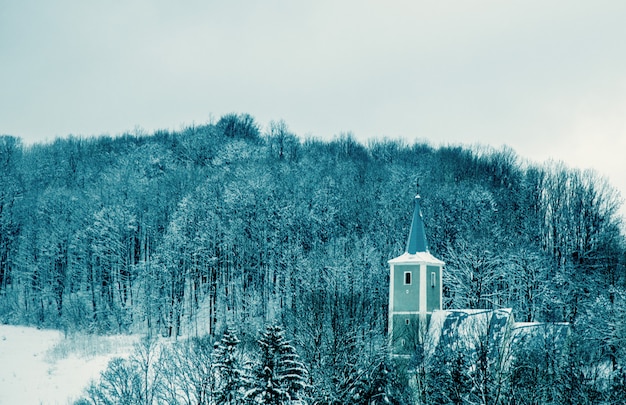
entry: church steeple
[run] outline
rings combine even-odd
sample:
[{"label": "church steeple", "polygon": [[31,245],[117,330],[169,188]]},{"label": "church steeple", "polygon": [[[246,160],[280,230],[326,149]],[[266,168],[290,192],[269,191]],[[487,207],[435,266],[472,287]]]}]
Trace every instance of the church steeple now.
[{"label": "church steeple", "polygon": [[413,255],[419,252],[429,252],[424,227],[420,204],[420,197],[418,193],[415,197],[414,212],[405,252]]},{"label": "church steeple", "polygon": [[416,344],[422,344],[433,311],[442,310],[442,286],[444,262],[434,257],[429,251],[421,211],[419,191],[414,200],[414,211],[405,251],[402,255],[389,261],[390,270],[388,329],[392,354],[396,356],[410,356],[415,353]]}]

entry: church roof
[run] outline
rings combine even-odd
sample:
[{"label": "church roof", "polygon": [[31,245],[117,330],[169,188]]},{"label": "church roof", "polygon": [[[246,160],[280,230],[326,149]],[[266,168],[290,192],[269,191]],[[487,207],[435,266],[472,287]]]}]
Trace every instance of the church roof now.
[{"label": "church roof", "polygon": [[514,323],[512,309],[507,308],[493,310],[479,309],[457,309],[434,311],[431,320],[425,350],[427,354],[431,355],[439,348],[447,347],[454,350],[465,350],[471,352],[475,352],[480,341],[486,343],[490,353],[494,354],[499,352],[508,336],[510,328]]},{"label": "church roof", "polygon": [[426,263],[440,265],[444,265],[444,262],[436,258],[429,252],[423,219],[421,211],[420,202],[421,199],[418,193],[415,198],[414,210],[408,238],[407,240],[405,252],[400,256],[388,261],[388,263]]},{"label": "church roof", "polygon": [[415,198],[414,210],[411,227],[410,229],[405,252],[411,254],[415,254],[419,252],[429,252],[420,205],[420,197],[418,193]]},{"label": "church roof", "polygon": [[542,343],[544,348],[546,347],[546,342],[555,344],[559,347],[563,346],[567,340],[571,331],[571,327],[569,323],[565,322],[552,323],[538,322],[515,322],[513,326],[512,337],[515,343],[519,346],[528,346],[530,342],[538,342]]},{"label": "church roof", "polygon": [[422,263],[438,265],[444,265],[444,262],[436,258],[429,252],[419,252],[412,254],[405,252],[404,254],[388,261],[388,263],[392,264],[403,263]]},{"label": "church roof", "polygon": [[531,353],[539,354],[544,353],[547,347],[553,352],[564,356],[571,328],[570,323],[515,322],[511,308],[502,308],[493,310],[481,309],[456,309],[433,311],[424,345],[424,354],[429,362],[433,364],[439,362],[455,353],[461,353],[467,361],[468,365],[476,364],[480,355],[480,350],[484,350],[489,360],[494,363],[500,363],[499,367],[508,368],[516,359],[525,360]]}]

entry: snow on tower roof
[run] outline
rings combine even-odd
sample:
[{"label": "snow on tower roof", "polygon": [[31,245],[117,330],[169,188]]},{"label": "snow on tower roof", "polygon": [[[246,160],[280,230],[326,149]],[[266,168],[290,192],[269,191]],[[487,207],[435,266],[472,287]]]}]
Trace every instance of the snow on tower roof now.
[{"label": "snow on tower roof", "polygon": [[437,265],[444,265],[444,262],[434,257],[431,253],[427,252],[419,252],[412,254],[405,252],[404,254],[388,261],[388,263],[423,263]]}]

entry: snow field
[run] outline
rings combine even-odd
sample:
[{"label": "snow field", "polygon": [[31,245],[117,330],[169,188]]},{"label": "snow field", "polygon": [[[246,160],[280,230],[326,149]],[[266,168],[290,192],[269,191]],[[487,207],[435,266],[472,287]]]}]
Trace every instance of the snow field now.
[{"label": "snow field", "polygon": [[135,336],[97,336],[77,334],[64,337],[60,331],[52,330],[41,330],[30,327],[0,325],[0,405],[13,405],[17,404],[30,405],[62,405],[71,404],[79,398],[92,379],[98,378],[112,357],[127,356],[132,350],[133,344],[139,339]]}]

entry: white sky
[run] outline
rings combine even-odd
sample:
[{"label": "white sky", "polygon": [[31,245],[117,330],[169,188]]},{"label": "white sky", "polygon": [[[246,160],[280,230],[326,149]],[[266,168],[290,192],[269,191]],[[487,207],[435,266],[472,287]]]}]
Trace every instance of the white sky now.
[{"label": "white sky", "polygon": [[328,139],[349,130],[359,139],[383,137],[426,140],[435,145],[451,143],[509,145],[522,157],[539,162],[550,158],[566,162],[570,167],[595,168],[626,196],[626,17],[625,0],[488,1],[484,0],[279,1],[137,0],[94,2],[79,0],[0,0],[0,133],[22,137],[26,143],[53,139],[57,136],[115,134],[140,128],[148,132],[161,128],[179,129],[192,123],[201,124],[229,112],[248,112],[264,126],[271,120],[284,119],[294,133]]}]

